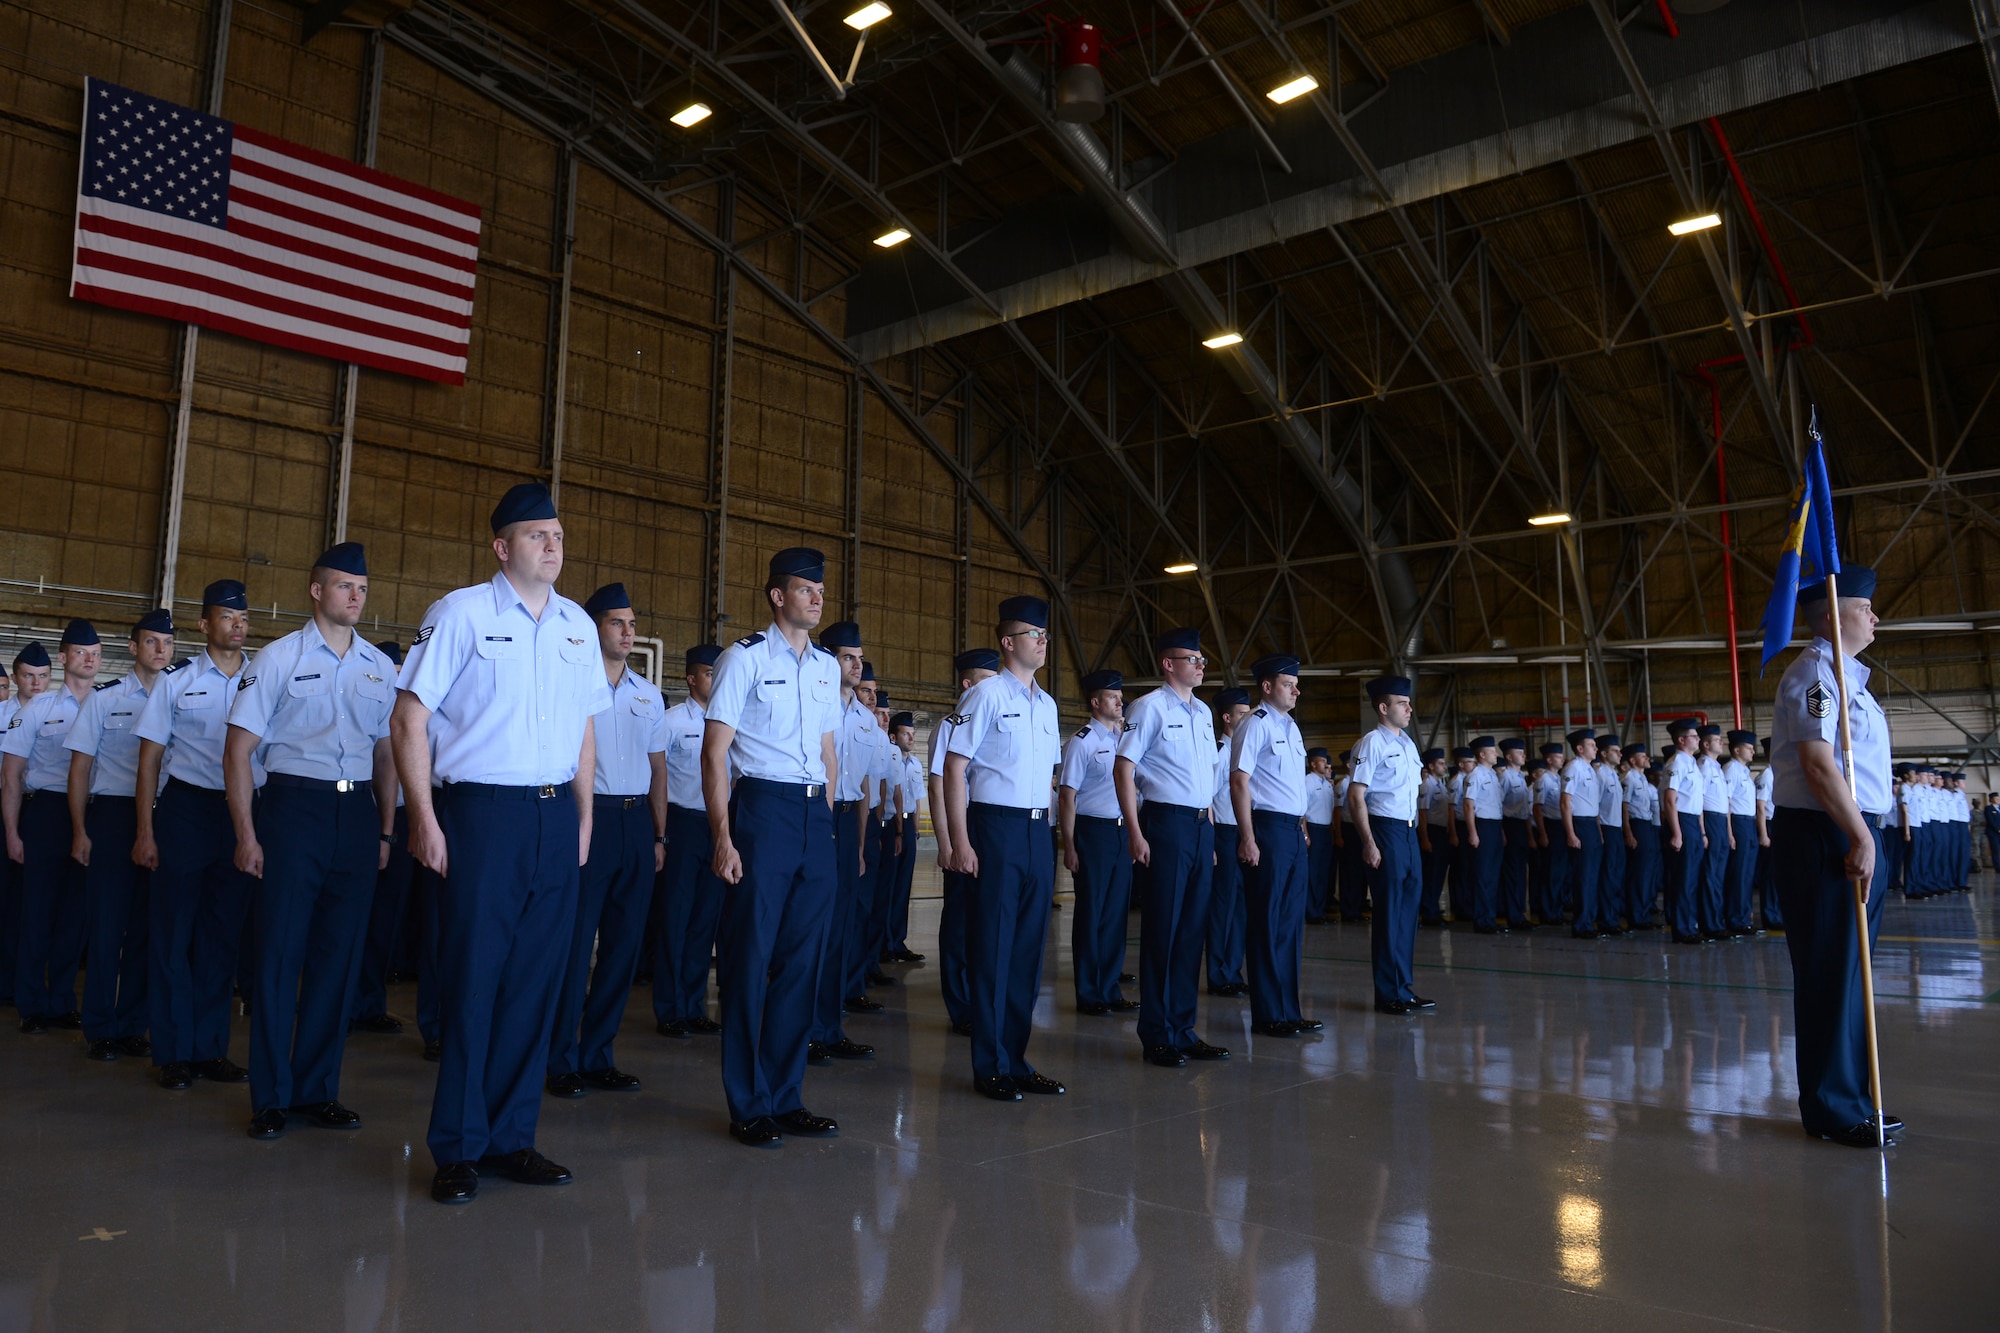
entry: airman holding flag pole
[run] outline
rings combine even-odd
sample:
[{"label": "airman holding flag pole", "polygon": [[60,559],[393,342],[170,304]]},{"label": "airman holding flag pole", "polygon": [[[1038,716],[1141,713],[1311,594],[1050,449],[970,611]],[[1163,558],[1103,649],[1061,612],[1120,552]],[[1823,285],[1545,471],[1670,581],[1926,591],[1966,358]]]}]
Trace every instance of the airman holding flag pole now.
[{"label": "airman holding flag pole", "polygon": [[[1883,1111],[1870,951],[1886,895],[1881,828],[1892,809],[1890,739],[1885,714],[1867,690],[1869,671],[1850,655],[1864,650],[1874,637],[1873,570],[1840,566],[1827,477],[1815,413],[1806,465],[1765,619],[1765,663],[1789,642],[1794,615],[1802,608],[1815,638],[1785,671],[1778,688],[1771,747],[1776,814],[1771,824],[1774,881],[1783,905],[1787,944],[1795,975],[1796,1058],[1802,1119],[1808,1132],[1851,1147],[1886,1147],[1902,1123]],[[1853,921],[1844,921],[1842,880],[1852,886]],[[1801,575],[1818,579],[1801,589]]]}]

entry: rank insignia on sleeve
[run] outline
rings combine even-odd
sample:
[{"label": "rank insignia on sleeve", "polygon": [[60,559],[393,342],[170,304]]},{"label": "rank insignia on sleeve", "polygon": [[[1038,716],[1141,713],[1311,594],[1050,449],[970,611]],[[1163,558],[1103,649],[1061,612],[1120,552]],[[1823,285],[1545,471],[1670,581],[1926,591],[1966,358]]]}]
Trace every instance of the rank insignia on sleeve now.
[{"label": "rank insignia on sleeve", "polygon": [[1805,695],[1805,705],[1810,716],[1823,719],[1831,715],[1833,702],[1830,692],[1826,689],[1823,682],[1815,681],[1808,689]]},{"label": "rank insignia on sleeve", "polygon": [[421,628],[415,636],[413,642],[413,646],[426,642],[434,634],[435,625],[428,625]]},{"label": "rank insignia on sleeve", "polygon": [[970,720],[970,714],[953,714],[947,716],[944,720],[955,727],[956,726],[967,724]]},{"label": "rank insignia on sleeve", "polygon": [[12,730],[19,727],[21,723],[21,716],[18,712],[8,721],[8,730]]},{"label": "rank insignia on sleeve", "polygon": [[248,675],[241,678],[238,686],[239,692],[252,686],[255,682],[257,678],[253,675]]}]

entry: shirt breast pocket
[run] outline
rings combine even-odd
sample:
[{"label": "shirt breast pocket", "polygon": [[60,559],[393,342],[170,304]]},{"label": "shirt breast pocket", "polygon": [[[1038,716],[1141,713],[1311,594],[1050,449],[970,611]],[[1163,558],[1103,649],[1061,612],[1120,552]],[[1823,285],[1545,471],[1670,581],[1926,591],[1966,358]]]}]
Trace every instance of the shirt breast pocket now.
[{"label": "shirt breast pocket", "polygon": [[355,686],[356,709],[361,721],[372,733],[384,730],[394,702],[394,687],[389,680],[364,676]]},{"label": "shirt breast pocket", "polygon": [[124,711],[116,712],[107,710],[102,720],[102,729],[107,732],[122,732],[128,730],[135,724],[137,715],[135,711]]},{"label": "shirt breast pocket", "polygon": [[334,682],[328,674],[319,671],[291,676],[286,683],[287,709],[298,723],[308,728],[317,729],[331,722],[334,712],[333,692]]},{"label": "shirt breast pocket", "polygon": [[176,702],[176,730],[185,728],[192,732],[204,735],[218,730],[227,713],[222,707],[222,695],[212,687],[184,692]]},{"label": "shirt breast pocket", "polygon": [[525,691],[528,683],[530,644],[513,636],[501,635],[479,635],[475,642],[475,653],[482,666],[481,674],[487,684],[487,700],[492,701],[506,694],[515,694]]},{"label": "shirt breast pocket", "polygon": [[799,686],[789,678],[759,679],[752,693],[757,702],[757,709],[774,733],[786,734],[797,727],[799,716]]},{"label": "shirt breast pocket", "polygon": [[992,743],[997,747],[997,758],[1013,759],[1019,754],[1022,737],[1025,729],[1023,719],[1017,714],[1003,714],[995,719],[992,735]]}]

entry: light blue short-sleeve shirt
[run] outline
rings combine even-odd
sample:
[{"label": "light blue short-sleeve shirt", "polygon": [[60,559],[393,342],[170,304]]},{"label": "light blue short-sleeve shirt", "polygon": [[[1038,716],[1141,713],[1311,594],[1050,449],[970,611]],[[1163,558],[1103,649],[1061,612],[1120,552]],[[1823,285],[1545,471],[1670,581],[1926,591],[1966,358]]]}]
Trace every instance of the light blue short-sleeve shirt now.
[{"label": "light blue short-sleeve shirt", "polygon": [[1477,764],[1469,776],[1462,793],[1472,801],[1474,819],[1497,820],[1503,818],[1503,788],[1498,774],[1492,766]]},{"label": "light blue short-sleeve shirt", "polygon": [[706,717],[702,706],[691,696],[665,712],[663,721],[669,804],[697,811],[706,811],[700,764]]},{"label": "light blue short-sleeve shirt", "polygon": [[1113,773],[1118,743],[1123,733],[1122,727],[1115,729],[1093,719],[1064,743],[1062,764],[1058,785],[1075,791],[1076,812],[1079,816],[1102,819],[1118,819],[1121,814]]},{"label": "light blue short-sleeve shirt", "polygon": [[803,654],[794,651],[774,622],[761,634],[748,636],[725,649],[716,663],[714,684],[706,711],[707,720],[732,727],[731,763],[740,777],[803,785],[827,783],[822,745],[824,737],[837,731],[841,720],[840,669],[833,655],[809,643]]},{"label": "light blue short-sleeve shirt", "polygon": [[1706,784],[1696,756],[1677,751],[1668,762],[1664,779],[1665,788],[1673,792],[1676,798],[1677,815],[1701,816],[1704,812]]},{"label": "light blue short-sleeve shirt", "polygon": [[1756,812],[1757,783],[1748,766],[1732,757],[1723,767],[1727,788],[1727,807],[1731,816],[1754,816]]},{"label": "light blue short-sleeve shirt", "polygon": [[657,687],[628,667],[616,686],[611,686],[611,705],[594,716],[595,751],[594,794],[624,797],[642,796],[650,793],[652,782],[651,754],[663,754],[667,747],[666,712],[663,696]]},{"label": "light blue short-sleeve shirt", "polygon": [[136,674],[97,685],[86,699],[64,743],[69,751],[92,756],[90,795],[132,797],[136,794],[139,739],[136,729],[149,693]]},{"label": "light blue short-sleeve shirt", "polygon": [[336,654],[311,620],[303,628],[278,639],[259,652],[255,665],[242,675],[229,710],[229,723],[259,738],[262,761],[268,772],[329,781],[366,781],[372,777],[375,742],[387,737],[394,698],[395,666],[387,656],[356,632],[346,654]]},{"label": "light blue short-sleeve shirt", "polygon": [[1647,776],[1635,770],[1625,772],[1622,784],[1629,817],[1634,821],[1657,825],[1659,821],[1659,792]]},{"label": "light blue short-sleeve shirt", "polygon": [[486,583],[457,590],[432,605],[409,650],[397,685],[433,712],[433,772],[442,783],[470,782],[506,786],[543,786],[569,783],[577,774],[585,727],[611,703],[594,623],[578,604],[552,590],[537,620],[502,571]]},{"label": "light blue short-sleeve shirt", "polygon": [[0,734],[0,752],[25,760],[24,791],[66,792],[70,758],[66,742],[83,706],[60,681],[30,701],[8,720],[6,731]]},{"label": "light blue short-sleeve shirt", "polygon": [[1305,791],[1306,795],[1305,818],[1310,825],[1330,826],[1335,817],[1335,789],[1332,780],[1309,770],[1305,776]]},{"label": "light blue short-sleeve shirt", "polygon": [[1562,782],[1562,793],[1570,797],[1572,818],[1597,818],[1601,803],[1600,779],[1594,764],[1573,756],[1564,767]]},{"label": "light blue short-sleeve shirt", "polygon": [[1371,817],[1380,816],[1406,823],[1414,820],[1421,765],[1416,747],[1406,734],[1379,724],[1358,741],[1352,753],[1352,781],[1366,787],[1366,806]]},{"label": "light blue short-sleeve shirt", "polygon": [[[1831,644],[1817,637],[1786,670],[1779,684],[1772,726],[1771,764],[1775,773],[1773,792],[1776,806],[1821,809],[1809,790],[1796,754],[1799,741],[1822,740],[1838,749],[1838,687]],[[1850,657],[1845,662],[1857,806],[1863,813],[1882,814],[1893,810],[1889,728],[1883,711],[1866,688],[1871,671]]]},{"label": "light blue short-sleeve shirt", "polygon": [[1252,710],[1238,724],[1231,743],[1229,765],[1232,771],[1246,774],[1253,811],[1267,811],[1290,817],[1303,817],[1307,811],[1308,798],[1305,744],[1293,716],[1266,705]]},{"label": "light blue short-sleeve shirt", "polygon": [[[162,776],[211,790],[224,789],[223,757],[232,702],[243,677],[256,671],[256,663],[246,654],[236,673],[227,677],[205,651],[165,667],[150,693],[137,728],[140,738],[163,745]],[[266,777],[260,745],[252,754],[253,784],[261,787]]]},{"label": "light blue short-sleeve shirt", "polygon": [[1141,697],[1125,709],[1128,726],[1119,744],[1117,757],[1132,760],[1137,793],[1144,802],[1201,809],[1209,806],[1214,788],[1214,766],[1217,755],[1213,717],[1208,705],[1193,695],[1184,701],[1171,689],[1164,686]]},{"label": "light blue short-sleeve shirt", "polygon": [[1509,766],[1503,766],[1499,773],[1502,786],[1502,806],[1503,818],[1528,819],[1532,811],[1532,794],[1525,774],[1522,770]]},{"label": "light blue short-sleeve shirt", "polygon": [[1062,758],[1057,707],[1052,697],[1031,681],[1025,684],[1009,670],[975,684],[961,700],[961,711],[949,739],[949,753],[966,757],[968,798],[970,802],[1022,809],[1046,809],[1052,797],[1052,780]]}]

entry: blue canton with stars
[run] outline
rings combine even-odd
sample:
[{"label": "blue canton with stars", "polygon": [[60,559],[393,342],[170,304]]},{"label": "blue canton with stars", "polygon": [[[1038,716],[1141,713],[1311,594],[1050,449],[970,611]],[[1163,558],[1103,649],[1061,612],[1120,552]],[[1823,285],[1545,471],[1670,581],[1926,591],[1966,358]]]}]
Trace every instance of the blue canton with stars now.
[{"label": "blue canton with stars", "polygon": [[218,228],[227,228],[232,128],[228,121],[92,78],[88,84],[81,193]]}]

